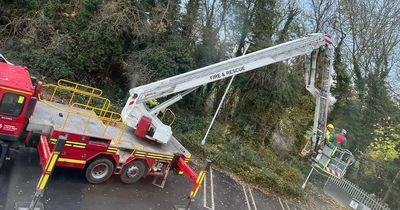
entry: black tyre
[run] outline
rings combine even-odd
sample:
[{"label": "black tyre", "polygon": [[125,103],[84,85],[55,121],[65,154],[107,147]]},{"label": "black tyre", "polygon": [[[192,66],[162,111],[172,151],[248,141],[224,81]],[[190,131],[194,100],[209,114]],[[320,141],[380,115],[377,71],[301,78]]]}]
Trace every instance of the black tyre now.
[{"label": "black tyre", "polygon": [[142,178],[145,173],[146,169],[146,166],[144,162],[142,161],[137,160],[131,162],[124,167],[120,175],[120,178],[123,183],[130,184],[136,183],[140,178]]},{"label": "black tyre", "polygon": [[110,160],[103,158],[94,161],[89,164],[86,169],[85,175],[88,182],[94,184],[99,184],[105,181],[110,178],[113,173],[114,169],[114,165]]}]

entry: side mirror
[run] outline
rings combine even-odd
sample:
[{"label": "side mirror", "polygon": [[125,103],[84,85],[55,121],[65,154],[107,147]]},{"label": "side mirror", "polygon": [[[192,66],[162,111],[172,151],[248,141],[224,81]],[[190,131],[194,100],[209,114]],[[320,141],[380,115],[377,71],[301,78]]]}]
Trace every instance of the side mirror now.
[{"label": "side mirror", "polygon": [[35,97],[31,97],[31,98],[28,104],[27,110],[25,114],[25,118],[27,119],[30,118],[31,114],[32,115],[35,108],[37,102],[37,98]]}]

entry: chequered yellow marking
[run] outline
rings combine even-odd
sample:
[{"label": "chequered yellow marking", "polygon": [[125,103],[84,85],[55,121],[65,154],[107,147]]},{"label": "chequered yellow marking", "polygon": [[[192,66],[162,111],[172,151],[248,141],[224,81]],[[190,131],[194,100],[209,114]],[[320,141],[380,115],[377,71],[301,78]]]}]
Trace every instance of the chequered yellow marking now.
[{"label": "chequered yellow marking", "polygon": [[108,149],[107,152],[114,153],[118,152],[116,151],[118,150],[112,150]]},{"label": "chequered yellow marking", "polygon": [[51,172],[53,169],[59,155],[58,154],[54,154],[51,156],[51,160],[48,162],[50,162],[47,169],[46,170],[47,172]]},{"label": "chequered yellow marking", "polygon": [[43,179],[41,179],[41,182],[39,182],[38,188],[42,190],[44,189],[48,180],[50,175],[46,174],[43,176]]},{"label": "chequered yellow marking", "polygon": [[59,158],[58,161],[60,162],[75,163],[80,164],[84,164],[87,162],[83,160],[74,159],[64,158]]}]

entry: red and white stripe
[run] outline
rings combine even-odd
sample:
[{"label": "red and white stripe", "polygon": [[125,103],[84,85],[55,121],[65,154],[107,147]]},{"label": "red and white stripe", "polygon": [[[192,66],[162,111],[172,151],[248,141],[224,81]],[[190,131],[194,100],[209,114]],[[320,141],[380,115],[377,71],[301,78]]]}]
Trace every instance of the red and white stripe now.
[{"label": "red and white stripe", "polygon": [[329,173],[338,177],[341,177],[341,174],[335,170],[328,167],[325,167],[325,171],[327,171]]},{"label": "red and white stripe", "polygon": [[332,40],[332,35],[330,34],[326,34],[324,40],[327,44],[332,45],[333,41]]}]

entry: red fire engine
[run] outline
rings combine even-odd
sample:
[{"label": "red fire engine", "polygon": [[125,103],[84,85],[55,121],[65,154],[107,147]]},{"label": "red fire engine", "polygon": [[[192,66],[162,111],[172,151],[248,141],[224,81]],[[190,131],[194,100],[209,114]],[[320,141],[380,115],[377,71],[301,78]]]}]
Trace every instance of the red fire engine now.
[{"label": "red fire engine", "polygon": [[[323,34],[313,34],[306,37],[215,64],[139,87],[130,90],[130,96],[122,112],[122,116],[118,113],[111,111],[111,101],[104,97],[99,89],[61,79],[56,85],[49,84],[43,85],[39,82],[33,86],[28,69],[16,65],[0,62],[0,126],[1,162],[7,154],[8,148],[21,137],[23,132],[27,131],[26,143],[30,142],[32,133],[41,134],[37,146],[43,168],[47,162],[57,139],[61,136],[66,137],[66,144],[57,161],[55,166],[77,168],[84,169],[88,182],[96,184],[104,182],[113,174],[119,175],[123,183],[133,183],[145,176],[163,177],[162,186],[171,168],[180,174],[184,174],[195,184],[197,192],[199,180],[204,174],[198,175],[187,163],[191,156],[188,150],[183,146],[172,135],[171,128],[163,123],[157,117],[160,111],[164,111],[167,107],[179,100],[199,86],[274,63],[315,52],[321,47],[325,47],[325,54],[328,59],[322,74],[326,80],[322,92],[315,87],[316,64],[314,55],[306,80],[306,87],[317,99],[316,123],[314,129],[316,134],[322,135],[326,122],[327,101],[329,89],[329,73],[332,67],[331,56],[331,42],[330,37]],[[167,96],[173,94],[177,94],[154,107],[150,108],[145,105],[146,101]]]}]

